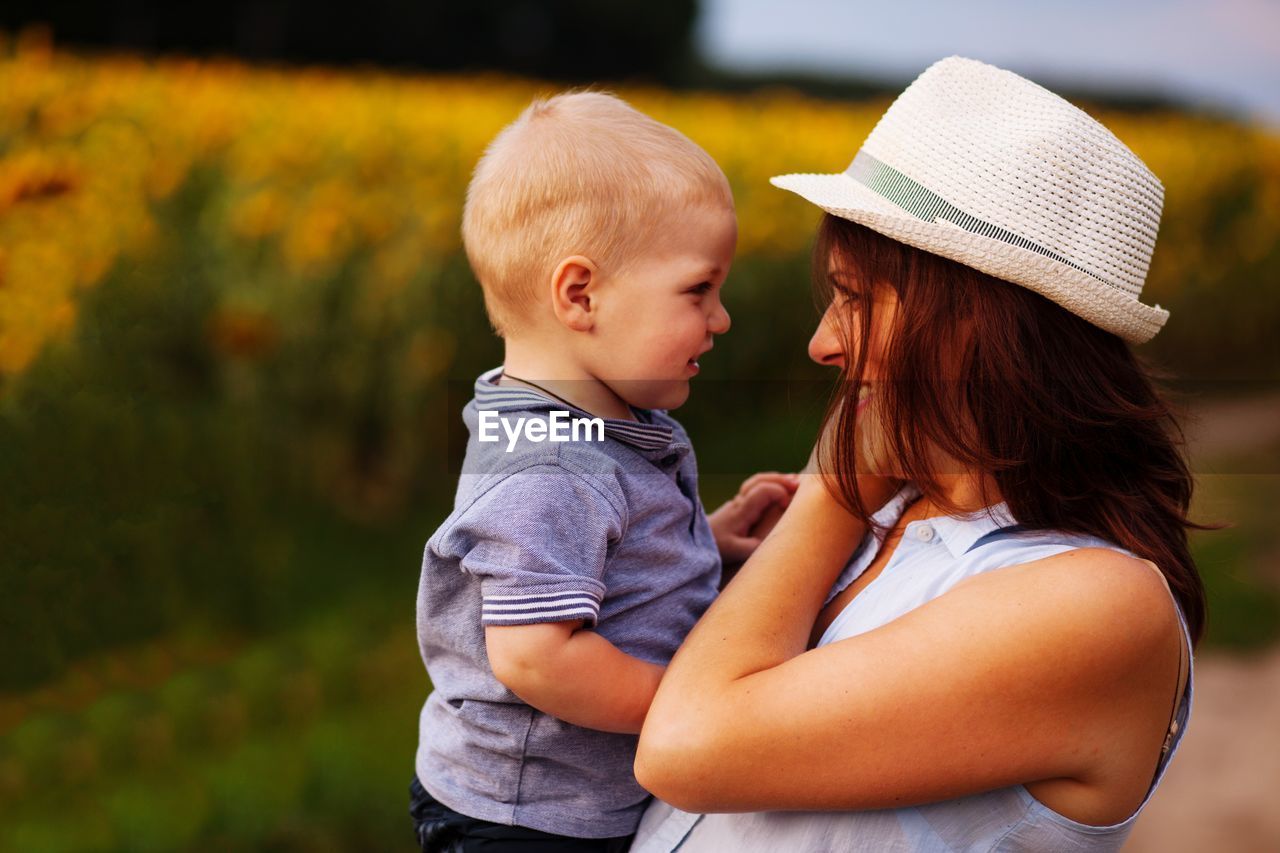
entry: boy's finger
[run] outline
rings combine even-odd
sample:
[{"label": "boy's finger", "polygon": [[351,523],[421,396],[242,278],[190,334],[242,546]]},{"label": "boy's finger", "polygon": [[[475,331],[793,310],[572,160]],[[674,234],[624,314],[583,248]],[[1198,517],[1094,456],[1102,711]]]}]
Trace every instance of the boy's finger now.
[{"label": "boy's finger", "polygon": [[767,479],[768,482],[773,482],[777,483],[785,488],[789,491],[793,492],[798,488],[800,481],[800,475],[797,473],[781,473],[770,475]]},{"label": "boy's finger", "polygon": [[756,536],[728,536],[726,543],[726,550],[728,555],[736,559],[744,559],[749,556],[760,544],[762,540]]},{"label": "boy's finger", "polygon": [[742,482],[737,493],[739,496],[744,495],[765,478],[775,472],[761,472],[752,475]]},{"label": "boy's finger", "polygon": [[744,494],[759,483],[777,479],[785,476],[783,473],[775,471],[764,471],[755,473],[743,481],[739,489],[739,494]]},{"label": "boy's finger", "polygon": [[774,504],[786,505],[790,502],[791,494],[782,486],[773,482],[762,482],[741,497],[742,501],[742,516],[753,519],[758,518],[767,508]]},{"label": "boy's finger", "polygon": [[757,473],[745,480],[740,487],[738,494],[743,495],[759,484],[766,482],[776,483],[791,491],[795,491],[799,484],[800,479],[798,474],[769,471]]}]

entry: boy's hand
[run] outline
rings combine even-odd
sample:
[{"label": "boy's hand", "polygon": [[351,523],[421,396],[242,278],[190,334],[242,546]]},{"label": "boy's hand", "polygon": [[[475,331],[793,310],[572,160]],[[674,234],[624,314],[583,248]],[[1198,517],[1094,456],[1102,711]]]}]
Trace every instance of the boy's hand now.
[{"label": "boy's hand", "polygon": [[740,563],[748,558],[772,528],[790,501],[800,482],[798,475],[775,472],[763,472],[752,476],[743,483],[735,497],[710,514],[708,518],[723,562],[727,564]]}]

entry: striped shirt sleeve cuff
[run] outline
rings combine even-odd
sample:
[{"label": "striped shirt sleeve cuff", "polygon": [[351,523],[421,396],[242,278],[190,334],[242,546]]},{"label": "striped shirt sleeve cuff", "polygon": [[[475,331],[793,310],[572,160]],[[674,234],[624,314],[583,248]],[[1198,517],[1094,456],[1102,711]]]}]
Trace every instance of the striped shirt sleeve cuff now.
[{"label": "striped shirt sleeve cuff", "polygon": [[485,594],[482,601],[482,625],[520,625],[585,619],[591,626],[596,623],[601,602],[595,593],[580,590],[566,591],[559,592],[520,594],[503,593]]}]

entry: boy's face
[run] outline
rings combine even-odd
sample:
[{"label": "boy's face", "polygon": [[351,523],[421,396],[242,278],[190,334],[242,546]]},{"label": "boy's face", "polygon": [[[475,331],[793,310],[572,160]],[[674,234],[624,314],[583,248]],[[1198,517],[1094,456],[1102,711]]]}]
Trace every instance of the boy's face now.
[{"label": "boy's face", "polygon": [[737,238],[736,218],[731,208],[691,206],[673,212],[655,233],[647,249],[601,289],[593,349],[593,373],[618,396],[636,408],[674,409],[683,404],[689,396],[689,380],[699,371],[697,359],[712,346],[713,336],[729,330],[730,318],[721,301],[721,290],[732,260]]}]

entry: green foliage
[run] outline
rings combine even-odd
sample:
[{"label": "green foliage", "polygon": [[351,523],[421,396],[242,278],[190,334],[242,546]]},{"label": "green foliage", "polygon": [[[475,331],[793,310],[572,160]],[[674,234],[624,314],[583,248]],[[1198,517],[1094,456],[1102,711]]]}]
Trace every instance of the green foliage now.
[{"label": "green foliage", "polygon": [[336,613],[247,648],[226,662],[186,667],[153,690],[108,689],[82,710],[36,713],[0,739],[0,762],[25,783],[5,792],[0,850],[137,850],[282,848],[287,849],[380,849],[397,844],[410,832],[405,810],[416,735],[416,714],[429,689],[410,626],[388,626],[357,609],[355,614]]}]

